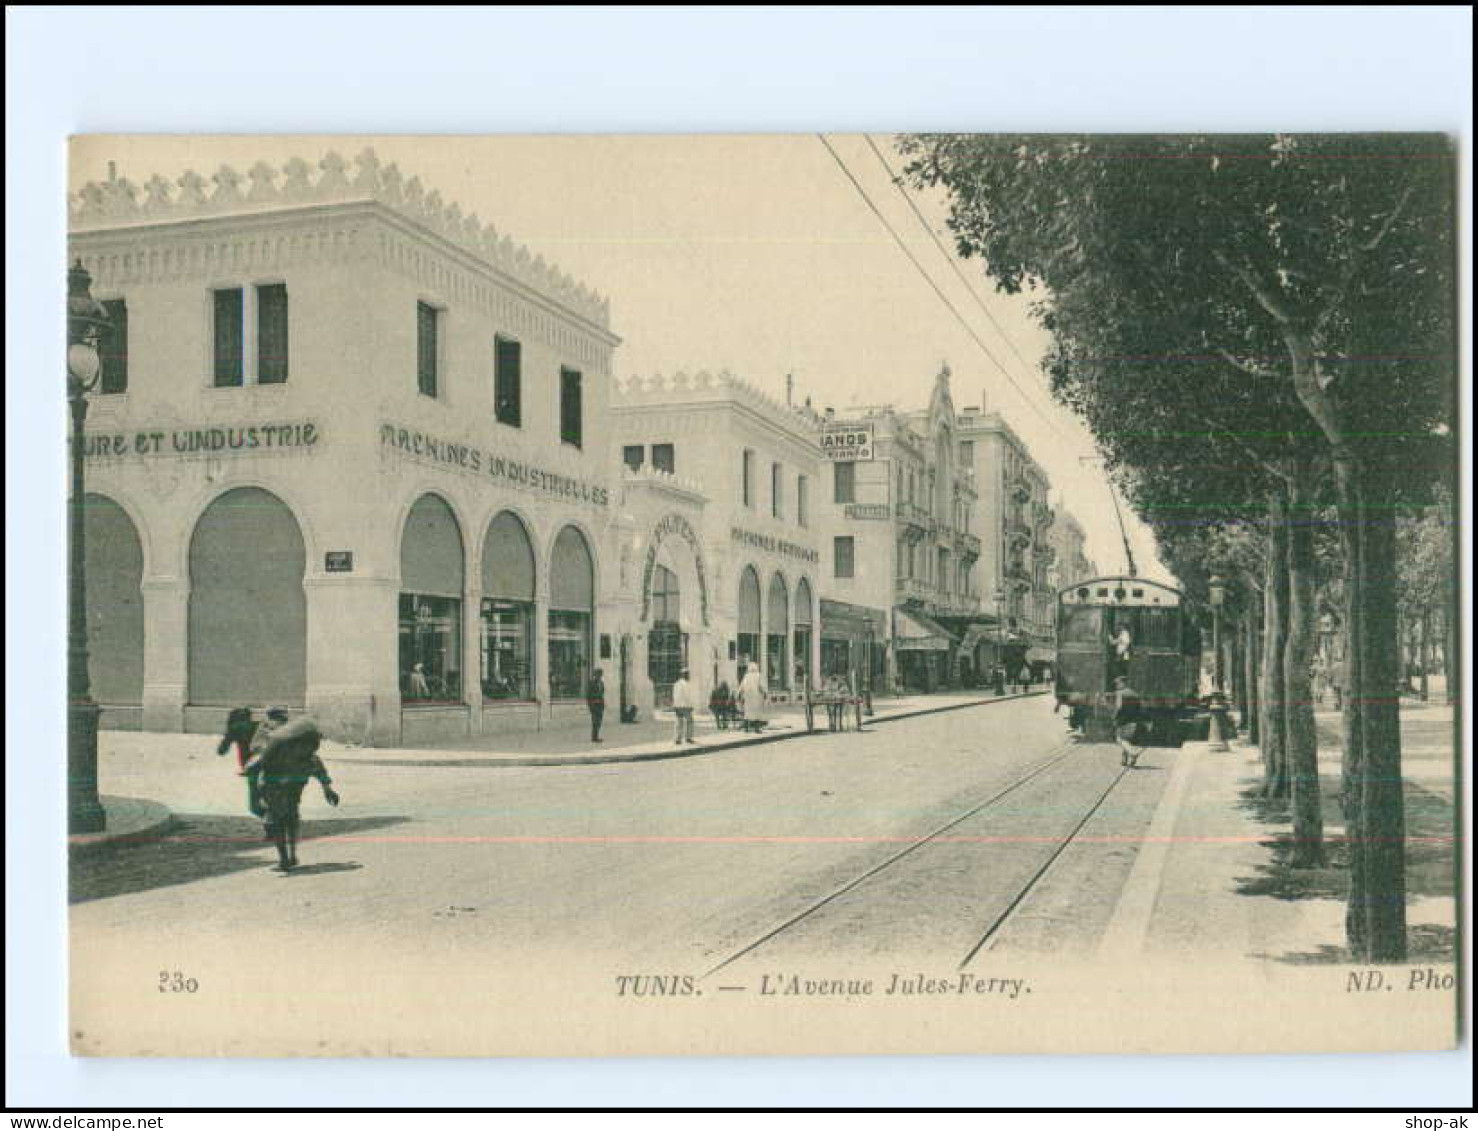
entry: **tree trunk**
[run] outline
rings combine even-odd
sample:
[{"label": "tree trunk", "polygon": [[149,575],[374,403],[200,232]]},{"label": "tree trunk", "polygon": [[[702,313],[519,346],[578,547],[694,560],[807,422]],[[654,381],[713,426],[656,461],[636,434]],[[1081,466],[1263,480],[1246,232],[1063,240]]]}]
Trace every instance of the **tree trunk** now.
[{"label": "tree trunk", "polygon": [[1248,703],[1247,733],[1248,741],[1254,744],[1261,743],[1261,699],[1259,682],[1261,675],[1260,661],[1262,648],[1261,619],[1262,604],[1260,600],[1255,602],[1249,602],[1247,619],[1248,637],[1245,655],[1246,673],[1246,687]]},{"label": "tree trunk", "polygon": [[1287,545],[1288,537],[1286,501],[1281,490],[1269,495],[1268,506],[1269,524],[1265,594],[1262,713],[1262,752],[1265,772],[1264,797],[1285,800],[1289,795],[1289,785],[1284,708],[1287,697],[1284,681],[1287,620]]},{"label": "tree trunk", "polygon": [[1318,613],[1315,590],[1316,559],[1311,521],[1313,496],[1307,468],[1298,466],[1290,480],[1286,554],[1288,581],[1287,633],[1284,654],[1284,699],[1282,713],[1293,823],[1293,850],[1291,865],[1296,868],[1320,867],[1325,863],[1322,812],[1312,680],[1312,661],[1317,638]]},{"label": "tree trunk", "polygon": [[1432,612],[1429,606],[1424,606],[1420,621],[1421,642],[1419,656],[1419,693],[1421,701],[1425,703],[1429,701],[1430,686],[1429,681],[1429,673],[1431,666],[1431,658]]},{"label": "tree trunk", "polygon": [[1246,658],[1249,616],[1244,612],[1237,622],[1232,641],[1232,657],[1231,668],[1234,697],[1238,713],[1238,726],[1244,737],[1249,731],[1249,693],[1247,685]]},{"label": "tree trunk", "polygon": [[1368,504],[1383,497],[1348,459],[1336,461],[1342,531],[1346,552],[1347,691],[1344,714],[1346,745],[1343,773],[1344,803],[1350,852],[1350,885],[1345,928],[1352,961],[1359,963],[1394,963],[1406,960],[1404,802],[1399,723],[1396,558],[1396,532],[1389,513]]}]

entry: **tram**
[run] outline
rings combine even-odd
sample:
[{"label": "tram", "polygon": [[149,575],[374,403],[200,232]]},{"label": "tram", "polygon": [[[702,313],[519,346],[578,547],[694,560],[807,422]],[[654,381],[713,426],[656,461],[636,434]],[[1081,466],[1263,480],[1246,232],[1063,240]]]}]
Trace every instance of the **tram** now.
[{"label": "tram", "polygon": [[1151,724],[1151,743],[1180,746],[1188,717],[1196,713],[1201,659],[1200,632],[1178,589],[1130,575],[1085,579],[1059,592],[1057,599],[1055,690],[1057,704],[1068,708],[1076,725],[1090,738],[1103,739],[1112,733],[1115,710],[1114,678],[1123,674],[1138,693]]}]

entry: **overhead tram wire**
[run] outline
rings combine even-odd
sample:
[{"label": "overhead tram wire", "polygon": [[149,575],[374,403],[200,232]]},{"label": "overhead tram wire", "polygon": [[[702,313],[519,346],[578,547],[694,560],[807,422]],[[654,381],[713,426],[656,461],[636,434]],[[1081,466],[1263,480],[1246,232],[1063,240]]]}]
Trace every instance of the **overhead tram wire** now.
[{"label": "overhead tram wire", "polygon": [[1028,374],[1035,369],[1024,357],[961,270],[958,263],[958,257],[950,253],[940,241],[937,234],[919,209],[915,200],[904,187],[884,155],[869,135],[863,134],[864,139],[888,175],[891,183],[909,206],[920,225],[929,236],[944,259],[974,301]]},{"label": "overhead tram wire", "polygon": [[1053,421],[1017,381],[979,336],[914,255],[824,135],[817,132],[818,138],[860,196],[933,291],[979,348],[1023,399],[1041,418],[1044,422],[1065,440],[1071,440],[1058,423]]}]

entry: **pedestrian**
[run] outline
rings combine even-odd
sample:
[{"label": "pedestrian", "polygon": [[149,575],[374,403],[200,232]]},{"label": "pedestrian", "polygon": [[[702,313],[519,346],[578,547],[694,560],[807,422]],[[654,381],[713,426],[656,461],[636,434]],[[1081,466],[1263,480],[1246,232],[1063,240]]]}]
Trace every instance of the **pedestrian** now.
[{"label": "pedestrian", "polygon": [[1030,666],[1024,663],[1018,673],[1018,683],[1020,691],[1024,693],[1030,688],[1032,681],[1032,672]]},{"label": "pedestrian", "polygon": [[217,749],[217,756],[224,756],[234,744],[238,766],[238,775],[244,776],[246,764],[251,752],[251,745],[258,728],[257,722],[253,719],[251,708],[243,706],[232,709],[227,716],[225,730]]},{"label": "pedestrian", "polygon": [[1121,765],[1132,768],[1137,765],[1138,758],[1143,752],[1142,738],[1146,723],[1139,693],[1130,684],[1127,676],[1115,677],[1115,721],[1116,735],[1121,751]]},{"label": "pedestrian", "polygon": [[838,674],[834,674],[829,681],[826,689],[827,699],[828,727],[830,731],[837,732],[843,729],[843,713],[845,702],[849,689],[845,680]]},{"label": "pedestrian", "polygon": [[717,729],[722,730],[728,729],[733,709],[733,696],[728,684],[725,680],[719,682],[711,694],[709,704],[710,711],[714,718]]},{"label": "pedestrian", "polygon": [[317,724],[307,715],[287,723],[285,709],[274,708],[268,711],[269,718],[280,721],[245,765],[248,778],[254,784],[252,812],[263,819],[266,836],[275,843],[278,853],[277,871],[286,873],[298,865],[297,846],[299,833],[301,796],[310,777],[320,781],[326,802],[336,807],[340,800],[326,768],[317,753],[321,738]]},{"label": "pedestrian", "polygon": [[1006,670],[1003,664],[997,663],[994,668],[992,675],[994,687],[994,691],[997,696],[1004,696],[1006,693]]},{"label": "pedestrian", "polygon": [[603,681],[603,669],[594,667],[586,688],[586,699],[591,721],[591,743],[601,743],[600,731],[605,707],[605,687]]},{"label": "pedestrian", "polygon": [[740,686],[738,697],[743,713],[743,726],[746,731],[761,731],[768,721],[766,706],[768,699],[758,664],[749,667]]},{"label": "pedestrian", "polygon": [[672,688],[672,700],[676,723],[675,745],[696,744],[693,737],[694,729],[694,712],[697,700],[695,691],[689,680],[689,671],[683,670]]}]

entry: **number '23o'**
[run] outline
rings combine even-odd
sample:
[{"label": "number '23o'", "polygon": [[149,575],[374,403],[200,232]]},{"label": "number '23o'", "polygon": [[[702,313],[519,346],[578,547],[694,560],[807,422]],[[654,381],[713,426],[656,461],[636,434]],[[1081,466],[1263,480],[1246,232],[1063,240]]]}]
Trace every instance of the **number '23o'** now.
[{"label": "number '23o'", "polygon": [[196,993],[199,987],[197,979],[185,976],[183,972],[177,971],[161,971],[159,974],[158,993]]}]

